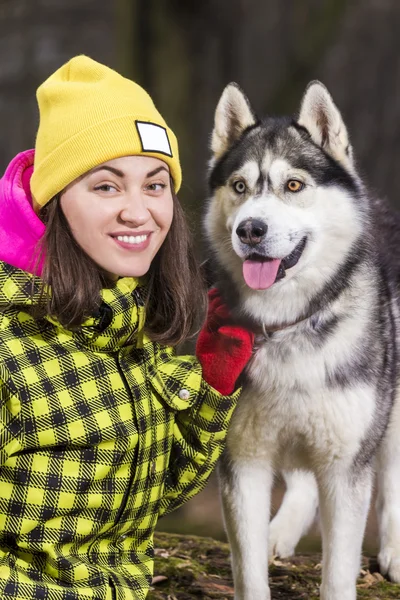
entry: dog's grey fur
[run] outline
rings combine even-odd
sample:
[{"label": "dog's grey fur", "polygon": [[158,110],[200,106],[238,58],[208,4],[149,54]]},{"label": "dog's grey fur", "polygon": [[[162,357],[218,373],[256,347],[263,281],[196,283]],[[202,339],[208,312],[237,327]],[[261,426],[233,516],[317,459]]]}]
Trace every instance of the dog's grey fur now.
[{"label": "dog's grey fur", "polygon": [[[381,201],[371,200],[355,166],[346,127],[325,86],[313,81],[305,92],[298,118],[256,118],[245,95],[235,83],[226,87],[216,110],[209,178],[210,198],[204,225],[215,268],[216,283],[236,320],[256,332],[256,350],[245,376],[244,389],[229,432],[225,454],[221,462],[220,475],[225,521],[231,545],[236,600],[266,600],[270,598],[267,571],[268,553],[288,556],[314,519],[319,498],[324,555],[321,594],[323,600],[355,600],[362,541],[376,462],[379,482],[378,511],[381,538],[380,563],[382,571],[400,583],[400,460],[399,339],[400,219]],[[245,282],[241,266],[246,259],[280,259],[289,266],[268,289],[251,289]],[[287,484],[287,494],[275,519],[269,524],[269,504],[274,471],[283,470]],[[243,224],[250,228],[254,222],[266,226],[250,239],[243,238]],[[290,192],[287,182],[293,178],[304,184],[300,191]]]}]

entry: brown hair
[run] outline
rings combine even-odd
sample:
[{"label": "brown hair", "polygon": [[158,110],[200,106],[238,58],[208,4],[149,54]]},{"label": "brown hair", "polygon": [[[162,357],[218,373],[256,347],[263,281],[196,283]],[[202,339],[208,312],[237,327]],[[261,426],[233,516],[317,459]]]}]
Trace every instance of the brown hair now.
[{"label": "brown hair", "polygon": [[[174,209],[171,227],[147,274],[146,313],[145,329],[151,340],[170,345],[176,345],[184,341],[201,322],[206,304],[205,285],[200,269],[196,259],[188,225],[182,208],[174,192],[172,192]],[[75,240],[61,206],[58,195],[40,211],[40,217],[46,224],[46,230],[39,253],[44,259],[38,314],[48,314],[56,319],[65,327],[78,328],[86,318],[94,313],[101,303],[100,290],[105,287],[111,287],[115,284],[84,251]],[[50,287],[51,293],[46,292]]]}]

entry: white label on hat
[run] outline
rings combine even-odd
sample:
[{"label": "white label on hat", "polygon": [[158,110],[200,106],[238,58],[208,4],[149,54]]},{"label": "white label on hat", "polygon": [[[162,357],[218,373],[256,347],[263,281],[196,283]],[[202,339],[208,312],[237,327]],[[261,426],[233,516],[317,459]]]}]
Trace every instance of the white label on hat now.
[{"label": "white label on hat", "polygon": [[141,142],[143,152],[152,152],[161,153],[172,157],[172,153],[167,132],[165,128],[159,125],[153,123],[138,121],[136,121],[136,125]]}]

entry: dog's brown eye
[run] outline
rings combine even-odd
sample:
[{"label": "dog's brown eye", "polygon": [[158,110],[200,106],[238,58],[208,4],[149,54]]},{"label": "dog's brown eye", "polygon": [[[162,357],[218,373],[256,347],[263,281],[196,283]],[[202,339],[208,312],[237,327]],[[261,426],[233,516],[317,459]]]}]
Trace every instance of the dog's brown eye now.
[{"label": "dog's brown eye", "polygon": [[286,186],[289,192],[297,192],[301,191],[304,187],[304,184],[298,180],[292,179],[287,181]]},{"label": "dog's brown eye", "polygon": [[246,186],[244,182],[242,180],[238,180],[233,183],[233,187],[236,193],[237,192],[239,194],[243,194],[246,190]]}]

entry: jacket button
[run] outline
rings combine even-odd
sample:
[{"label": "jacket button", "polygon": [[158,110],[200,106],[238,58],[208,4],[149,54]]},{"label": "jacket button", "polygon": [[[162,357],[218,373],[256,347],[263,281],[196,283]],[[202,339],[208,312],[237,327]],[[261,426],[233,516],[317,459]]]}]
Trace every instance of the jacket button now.
[{"label": "jacket button", "polygon": [[181,389],[178,394],[179,398],[183,400],[188,400],[190,396],[190,392],[186,389]]}]

